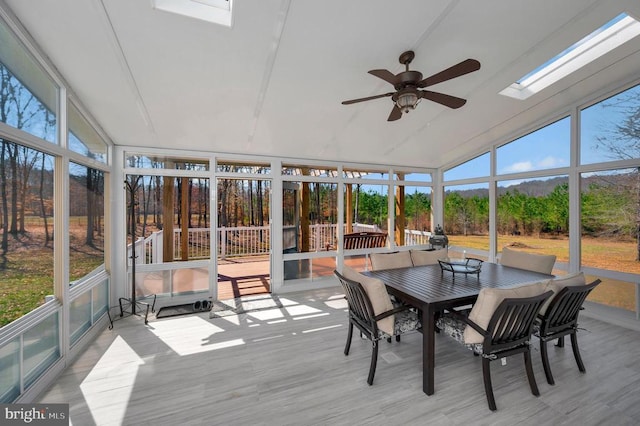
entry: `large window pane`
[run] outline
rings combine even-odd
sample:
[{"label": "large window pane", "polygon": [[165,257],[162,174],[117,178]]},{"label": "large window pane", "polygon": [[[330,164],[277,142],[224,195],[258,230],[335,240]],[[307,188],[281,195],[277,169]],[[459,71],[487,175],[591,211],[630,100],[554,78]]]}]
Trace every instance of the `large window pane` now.
[{"label": "large window pane", "polygon": [[0,348],[0,360],[2,360],[2,368],[0,368],[0,403],[12,403],[20,393],[20,345],[19,336]]},{"label": "large window pane", "polygon": [[2,20],[0,20],[0,106],[0,115],[5,123],[9,125],[51,142],[57,143],[57,130],[56,107],[58,90],[54,83],[15,37]]},{"label": "large window pane", "polygon": [[313,183],[305,182],[283,182],[283,247],[284,253],[297,253],[336,250],[337,246],[336,236],[337,232],[337,184],[318,182]]},{"label": "large window pane", "polygon": [[271,174],[271,167],[269,163],[262,163],[250,164],[245,161],[239,162],[222,160],[218,159],[216,166],[216,170],[220,172],[227,172],[247,174]]},{"label": "large window pane", "polygon": [[345,224],[346,226],[345,233],[360,232],[388,232],[388,192],[389,186],[385,184],[374,185],[370,184],[347,184],[345,190]]},{"label": "large window pane", "polygon": [[23,345],[24,373],[25,389],[29,386],[56,360],[60,357],[58,321],[58,315],[57,313],[50,316],[23,334]]},{"label": "large window pane", "polygon": [[425,245],[429,243],[429,239],[431,227],[431,208],[432,192],[431,187],[396,186],[396,195],[395,224],[397,230],[402,230],[402,234],[396,233],[396,244],[409,246],[412,245]]},{"label": "large window pane", "polygon": [[107,159],[107,145],[80,112],[73,104],[68,103],[68,145],[69,149],[93,159],[106,163]]},{"label": "large window pane", "polygon": [[20,145],[5,139],[0,139],[0,224],[0,250],[3,260],[0,264],[0,287],[2,295],[0,299],[0,326],[5,325],[34,309],[45,302],[45,296],[54,294],[53,285],[53,174],[54,158],[43,153]]},{"label": "large window pane", "polygon": [[500,147],[496,151],[497,174],[508,174],[563,167],[568,167],[570,163],[570,117],[566,117]]},{"label": "large window pane", "polygon": [[581,131],[580,136],[580,164],[587,164],[626,159],[640,158],[640,139],[638,135],[638,130],[640,126],[640,85],[609,98],[581,111],[580,120]]},{"label": "large window pane", "polygon": [[337,167],[315,167],[301,165],[291,164],[282,164],[282,175],[293,176],[303,176],[326,177],[338,177]]},{"label": "large window pane", "polygon": [[[638,169],[623,169],[593,173],[585,173],[581,175],[581,262],[583,266],[630,273],[640,273],[640,252],[638,244],[638,221],[640,217],[639,203],[640,177]],[[600,277],[604,281],[589,298],[604,304],[635,311],[635,285],[615,280]]]},{"label": "large window pane", "polygon": [[69,163],[70,174],[69,179],[69,260],[70,266],[69,271],[71,284],[89,273],[104,263],[104,172],[74,163]]},{"label": "large window pane", "polygon": [[[136,259],[137,264],[143,264],[193,260],[210,258],[210,222],[209,199],[210,187],[209,179],[180,177],[128,175],[127,180],[127,236],[129,259],[131,255],[132,240],[135,233]],[[225,205],[222,199],[221,206]]]},{"label": "large window pane", "polygon": [[205,159],[184,157],[178,157],[155,155],[156,156],[128,152],[125,155],[125,163],[127,167],[155,169],[172,169],[179,170],[202,171],[209,171],[209,161]]},{"label": "large window pane", "polygon": [[506,246],[535,253],[556,255],[558,262],[568,262],[569,250],[569,208],[568,179],[565,175],[556,177],[510,181],[499,181],[497,187],[497,216],[498,248],[499,252]]},{"label": "large window pane", "polygon": [[106,312],[108,308],[109,286],[109,282],[106,278],[102,283],[96,286],[92,290],[93,316],[92,322],[96,321]]},{"label": "large window pane", "polygon": [[91,314],[91,292],[88,291],[73,300],[70,306],[70,315],[69,322],[71,335],[70,340],[71,346],[75,343],[91,325],[92,321]]},{"label": "large window pane", "polygon": [[444,229],[449,241],[449,245],[455,246],[462,250],[477,250],[486,252],[489,248],[489,208],[488,183],[469,185],[451,186],[445,187],[444,202]]},{"label": "large window pane", "polygon": [[445,171],[444,174],[444,181],[450,181],[489,176],[490,172],[490,154],[486,153]]}]

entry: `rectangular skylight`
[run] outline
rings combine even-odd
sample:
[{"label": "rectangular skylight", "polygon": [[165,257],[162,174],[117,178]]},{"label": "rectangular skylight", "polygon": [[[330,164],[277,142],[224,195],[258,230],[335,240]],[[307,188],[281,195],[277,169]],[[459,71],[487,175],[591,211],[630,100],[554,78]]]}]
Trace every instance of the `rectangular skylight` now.
[{"label": "rectangular skylight", "polygon": [[160,10],[210,22],[231,27],[232,19],[232,0],[152,0],[153,7]]},{"label": "rectangular skylight", "polygon": [[616,17],[569,47],[537,68],[528,73],[499,93],[516,99],[524,100],[614,49],[640,34],[640,22],[623,12]]}]

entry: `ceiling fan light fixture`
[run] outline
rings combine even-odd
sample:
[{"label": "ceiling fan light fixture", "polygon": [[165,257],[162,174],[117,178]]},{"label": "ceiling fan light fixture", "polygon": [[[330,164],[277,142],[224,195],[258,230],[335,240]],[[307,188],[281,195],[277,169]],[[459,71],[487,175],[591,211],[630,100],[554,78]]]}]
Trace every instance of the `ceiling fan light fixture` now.
[{"label": "ceiling fan light fixture", "polygon": [[416,108],[417,104],[419,103],[419,99],[416,93],[412,91],[399,94],[396,103],[397,107],[404,113],[407,113],[412,110]]}]

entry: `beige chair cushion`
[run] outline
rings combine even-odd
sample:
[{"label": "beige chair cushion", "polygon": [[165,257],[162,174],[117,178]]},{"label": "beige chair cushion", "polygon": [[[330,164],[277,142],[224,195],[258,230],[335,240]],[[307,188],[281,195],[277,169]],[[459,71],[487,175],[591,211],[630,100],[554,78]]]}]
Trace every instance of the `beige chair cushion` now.
[{"label": "beige chair cushion", "polygon": [[421,250],[410,250],[411,259],[414,266],[422,266],[427,265],[438,264],[438,259],[442,259],[448,257],[448,251],[447,247],[442,249],[429,251]]},{"label": "beige chair cushion", "polygon": [[370,254],[371,266],[374,271],[380,270],[401,268],[406,267],[412,267],[413,265],[409,251],[402,251],[395,253],[374,253]]},{"label": "beige chair cushion", "polygon": [[[345,265],[343,268],[343,276],[353,281],[359,282],[362,285],[370,300],[375,314],[379,314],[393,309],[394,307],[383,281],[376,278],[366,276]],[[377,324],[379,329],[390,335],[394,335],[394,329],[395,317],[392,315],[378,321]]]},{"label": "beige chair cushion", "polygon": [[500,259],[500,263],[507,266],[548,274],[551,274],[556,259],[556,255],[546,255],[517,251],[504,246]]},{"label": "beige chair cushion", "polygon": [[[481,327],[486,330],[490,320],[498,306],[505,298],[531,297],[539,295],[547,291],[550,280],[539,282],[518,287],[505,289],[497,288],[484,288],[480,290],[477,300],[469,314],[469,318]],[[463,335],[465,344],[474,344],[483,343],[484,339],[483,336],[471,327],[467,326],[464,331]]]},{"label": "beige chair cushion", "polygon": [[577,272],[579,273],[570,274],[556,278],[551,280],[547,289],[548,290],[552,290],[554,294],[544,303],[540,311],[540,314],[545,314],[549,305],[555,296],[565,287],[569,286],[586,285],[586,280],[583,272]]}]

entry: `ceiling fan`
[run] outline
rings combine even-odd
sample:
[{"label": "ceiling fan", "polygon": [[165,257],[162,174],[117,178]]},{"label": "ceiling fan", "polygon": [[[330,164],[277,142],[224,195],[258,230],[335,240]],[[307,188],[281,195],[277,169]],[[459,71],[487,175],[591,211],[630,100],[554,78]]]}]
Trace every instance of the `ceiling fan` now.
[{"label": "ceiling fan", "polygon": [[421,72],[409,70],[409,65],[415,56],[414,51],[406,51],[400,55],[399,62],[407,68],[403,71],[396,75],[385,69],[370,70],[368,73],[380,78],[393,85],[397,91],[368,97],[344,101],[341,104],[346,105],[390,96],[395,104],[387,120],[392,121],[400,119],[403,113],[407,113],[415,108],[421,99],[427,99],[453,109],[460,108],[466,103],[465,99],[427,90],[419,90],[475,71],[481,68],[480,62],[474,59],[467,59],[442,71],[424,79]]}]

